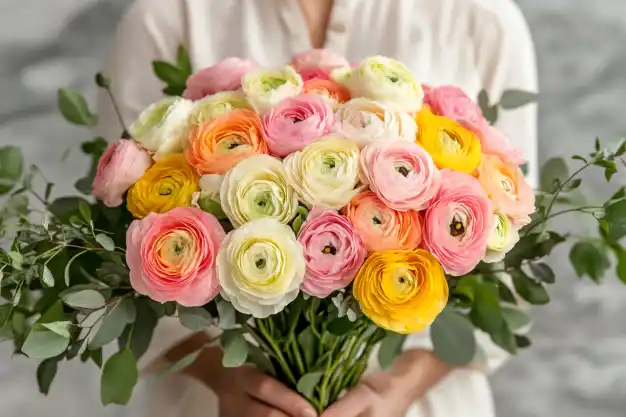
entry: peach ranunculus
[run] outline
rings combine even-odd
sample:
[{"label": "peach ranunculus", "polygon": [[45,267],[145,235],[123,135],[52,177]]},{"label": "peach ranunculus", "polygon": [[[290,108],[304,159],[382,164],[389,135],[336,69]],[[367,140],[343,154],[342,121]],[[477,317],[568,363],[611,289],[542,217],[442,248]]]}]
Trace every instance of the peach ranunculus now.
[{"label": "peach ranunculus", "polygon": [[240,161],[253,155],[268,153],[266,141],[260,117],[253,111],[245,109],[236,109],[192,130],[190,137],[190,145],[185,152],[190,163],[201,175],[208,174],[224,174]]},{"label": "peach ranunculus", "polygon": [[441,183],[441,175],[429,154],[421,147],[415,143],[396,140],[388,142],[375,142],[365,147],[360,154],[361,167],[364,178],[363,182],[369,184],[370,188],[387,206],[400,211],[415,210],[419,211],[425,209],[439,190]]},{"label": "peach ranunculus", "polygon": [[422,220],[419,213],[415,211],[400,212],[392,209],[387,206],[378,198],[374,192],[368,191],[354,197],[344,209],[343,212],[352,224],[364,243],[366,249],[370,252],[380,252],[388,250],[409,250],[416,249],[422,241]]},{"label": "peach ranunculus", "polygon": [[448,168],[470,174],[474,173],[480,162],[482,154],[480,141],[476,134],[452,119],[434,114],[426,105],[416,116],[418,128],[417,143],[429,152],[439,169]]},{"label": "peach ranunculus", "polygon": [[216,257],[225,233],[218,220],[212,215],[191,207],[180,207],[163,214],[150,214],[142,220],[135,220],[130,226],[127,232],[127,247],[126,258],[129,268],[131,285],[135,291],[161,303],[173,301],[188,307],[201,306],[212,300],[221,291],[216,269]]},{"label": "peach ranunculus", "polygon": [[533,191],[526,182],[522,172],[518,167],[506,164],[496,156],[485,155],[478,170],[478,179],[492,201],[495,210],[506,215],[511,218],[512,223],[519,228],[531,222],[530,216],[535,210],[535,199]]},{"label": "peach ranunculus", "polygon": [[294,56],[290,64],[296,71],[300,73],[304,81],[315,79],[328,79],[331,71],[338,67],[345,67],[349,66],[348,61],[342,56],[326,49],[313,49],[301,53]]},{"label": "peach ranunculus", "polygon": [[446,169],[442,171],[442,187],[426,212],[424,220],[424,245],[439,260],[447,274],[458,276],[468,274],[480,262],[485,254],[494,219],[493,214],[493,205],[477,179],[465,173]]},{"label": "peach ranunculus", "polygon": [[[494,155],[498,157],[507,164],[517,167],[519,167],[524,161],[521,150],[513,143],[509,137],[505,135],[502,131],[492,126],[485,124],[480,127],[480,129],[475,130],[481,142],[481,146],[483,154]],[[471,129],[473,127],[467,127]]]},{"label": "peach ranunculus", "polygon": [[303,93],[314,94],[321,95],[330,101],[334,105],[345,103],[350,99],[350,94],[348,90],[337,82],[330,80],[316,78],[305,81],[303,87]]},{"label": "peach ranunculus", "polygon": [[213,94],[224,91],[232,91],[240,89],[243,75],[252,70],[258,68],[258,64],[250,60],[233,57],[223,60],[212,66],[203,69],[197,72],[188,78],[184,98],[192,100],[198,100]]},{"label": "peach ranunculus", "polygon": [[131,140],[123,139],[110,145],[99,160],[95,178],[93,184],[93,196],[102,200],[105,205],[109,207],[115,207],[123,204],[123,196],[126,191],[141,178],[146,171],[152,164],[152,159],[149,153],[145,150],[139,147],[137,143]]}]

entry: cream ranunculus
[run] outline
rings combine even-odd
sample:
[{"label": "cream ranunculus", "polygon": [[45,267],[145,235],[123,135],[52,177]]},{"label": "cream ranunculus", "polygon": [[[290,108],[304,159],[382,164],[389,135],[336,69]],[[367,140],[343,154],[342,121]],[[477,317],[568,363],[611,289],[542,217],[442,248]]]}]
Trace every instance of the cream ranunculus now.
[{"label": "cream ranunculus", "polygon": [[281,161],[268,155],[257,155],[241,161],[227,173],[221,186],[220,197],[222,208],[235,227],[239,227],[252,220],[267,217],[274,218],[285,225],[295,217],[298,204],[298,200],[294,189],[288,182],[284,166]]},{"label": "cream ranunculus", "polygon": [[334,131],[339,135],[356,142],[361,148],[373,142],[382,141],[404,140],[410,142],[415,142],[417,127],[416,123],[407,113],[394,111],[384,104],[364,98],[357,98],[349,101],[339,106],[336,112],[336,119]]},{"label": "cream ranunculus", "polygon": [[297,95],[302,91],[303,85],[303,81],[300,75],[290,66],[271,69],[261,69],[249,72],[242,79],[242,87],[243,91],[246,95],[248,101],[257,112],[262,114],[270,109],[286,98]]},{"label": "cream ranunculus", "polygon": [[133,139],[142,144],[144,148],[153,154],[153,158],[157,160],[167,155],[182,152],[186,146],[189,128],[188,122],[190,113],[194,105],[192,101],[183,99],[179,97],[170,97],[157,102],[151,105],[141,113],[139,117],[131,126],[129,132]]},{"label": "cream ranunculus", "polygon": [[257,318],[264,318],[281,311],[297,297],[305,274],[306,266],[302,248],[290,227],[272,218],[263,218],[249,222],[229,233],[222,243],[217,259],[218,274],[224,299],[230,301],[235,309],[245,314],[249,314]]},{"label": "cream ranunculus", "polygon": [[228,113],[234,109],[242,108],[247,109],[251,108],[242,91],[228,91],[214,94],[195,102],[189,118],[190,125],[201,125],[218,117]]},{"label": "cream ranunculus", "polygon": [[223,175],[211,174],[203,175],[200,179],[200,191],[195,193],[192,197],[192,205],[201,209],[203,205],[203,201],[209,200],[213,200],[219,203],[220,197],[220,190],[224,177]]},{"label": "cream ranunculus", "polygon": [[326,137],[305,147],[302,151],[293,153],[286,158],[284,162],[289,180],[303,202],[309,207],[316,205],[324,206],[336,209],[340,209],[349,203],[352,198],[362,190],[356,187],[359,183],[359,150],[356,143],[347,139],[331,137]]},{"label": "cream ranunculus", "polygon": [[487,245],[487,250],[483,261],[487,263],[493,263],[502,261],[507,253],[516,245],[520,238],[518,230],[507,216],[501,213],[496,212],[494,215],[494,223]]},{"label": "cream ranunculus", "polygon": [[344,68],[336,69],[331,75],[336,81],[346,86],[353,97],[364,97],[383,102],[401,111],[410,112],[416,112],[420,110],[423,104],[424,92],[421,86],[415,79],[407,67],[400,62],[390,58],[380,56],[368,57],[349,72]]}]

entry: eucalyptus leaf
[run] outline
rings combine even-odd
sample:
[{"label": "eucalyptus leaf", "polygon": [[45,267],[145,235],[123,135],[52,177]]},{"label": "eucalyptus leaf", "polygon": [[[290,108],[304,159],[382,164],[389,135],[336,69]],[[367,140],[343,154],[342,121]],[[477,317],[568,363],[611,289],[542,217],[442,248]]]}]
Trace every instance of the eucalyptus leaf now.
[{"label": "eucalyptus leaf", "polygon": [[402,350],[403,345],[406,339],[406,335],[404,335],[388,331],[385,336],[381,342],[380,347],[378,354],[378,361],[381,368],[385,369],[389,368],[392,364],[395,358],[399,355]]},{"label": "eucalyptus leaf", "polygon": [[520,309],[508,306],[503,306],[502,309],[503,316],[509,327],[513,332],[517,332],[530,326],[532,322],[532,320],[529,315],[520,310]]},{"label": "eucalyptus leaf", "polygon": [[179,305],[178,310],[179,319],[182,325],[194,332],[204,330],[212,325],[213,323],[212,317],[208,311],[201,307],[187,307]]},{"label": "eucalyptus leaf", "polygon": [[113,240],[107,235],[102,233],[97,235],[96,235],[95,239],[104,249],[111,252],[115,251],[115,244]]},{"label": "eucalyptus leaf", "polygon": [[130,349],[125,349],[110,357],[105,364],[103,370],[101,380],[101,400],[103,405],[113,404],[126,405],[130,400],[139,375],[136,361]]},{"label": "eucalyptus leaf", "polygon": [[58,106],[65,119],[74,124],[90,127],[94,127],[97,121],[96,116],[91,113],[89,109],[86,101],[80,93],[71,89],[60,89],[58,93]]},{"label": "eucalyptus leaf", "polygon": [[579,241],[571,248],[569,258],[576,272],[579,277],[586,275],[596,282],[600,281],[611,264],[604,250],[603,250],[594,243],[589,241]]},{"label": "eucalyptus leaf", "polygon": [[549,296],[543,284],[526,275],[521,269],[516,269],[511,272],[511,274],[516,292],[518,293],[520,297],[531,304],[538,305],[542,305],[547,304],[550,300]]},{"label": "eucalyptus leaf", "polygon": [[242,365],[246,362],[248,354],[248,345],[243,335],[240,331],[233,330],[229,331],[225,331],[221,338],[223,352],[222,365],[227,368],[238,367]]},{"label": "eucalyptus leaf", "polygon": [[344,317],[334,319],[328,324],[327,329],[330,333],[337,336],[341,336],[346,334],[351,331],[355,327],[356,323],[352,322],[349,318],[344,316]]},{"label": "eucalyptus leaf", "polygon": [[124,299],[119,303],[111,308],[102,320],[102,324],[98,329],[93,338],[89,343],[89,349],[94,350],[104,346],[119,338],[122,334],[126,325],[134,322],[136,318],[136,308],[132,300],[128,299]]},{"label": "eucalyptus leaf", "polygon": [[22,176],[24,163],[22,153],[18,147],[12,146],[0,147],[0,195],[8,193],[12,189]]},{"label": "eucalyptus leaf", "polygon": [[[135,358],[139,360],[149,348],[155,329],[158,323],[157,313],[152,309],[147,300],[135,300],[136,313],[136,317],[133,323],[127,325],[124,331],[118,340],[118,345],[121,350],[124,346],[129,346]],[[130,335],[130,341],[127,339]]]},{"label": "eucalyptus leaf", "polygon": [[312,366],[315,358],[315,354],[317,338],[310,327],[306,327],[298,336],[297,340],[299,345],[302,349],[304,356],[305,362],[308,367]]},{"label": "eucalyptus leaf", "polygon": [[306,374],[301,377],[297,384],[297,391],[310,400],[313,396],[315,389],[319,383],[322,376],[323,376],[323,372],[312,372]]},{"label": "eucalyptus leaf", "polygon": [[464,366],[470,363],[475,356],[476,348],[476,343],[473,324],[464,316],[450,308],[445,308],[437,317],[430,328],[430,336],[432,341],[435,354],[444,362],[454,366]]},{"label": "eucalyptus leaf", "polygon": [[61,354],[66,350],[69,345],[69,338],[58,334],[46,328],[40,324],[36,324],[31,329],[26,338],[22,347],[22,352],[31,358],[36,359],[45,359],[52,358]]},{"label": "eucalyptus leaf", "polygon": [[71,337],[69,330],[72,323],[68,321],[62,321],[60,322],[44,323],[40,323],[40,327],[41,326],[57,334],[58,335],[68,339]]},{"label": "eucalyptus leaf", "polygon": [[559,157],[555,157],[546,161],[541,170],[540,181],[541,190],[545,192],[550,193],[554,191],[555,180],[562,182],[569,177],[569,169],[564,159]]},{"label": "eucalyptus leaf", "polygon": [[54,277],[52,273],[46,264],[44,264],[41,269],[41,276],[40,278],[43,284],[47,287],[54,287],[55,283],[55,281]]},{"label": "eucalyptus leaf", "polygon": [[91,209],[89,205],[85,202],[80,200],[79,205],[79,211],[82,217],[88,225],[92,220]]},{"label": "eucalyptus leaf", "polygon": [[503,92],[500,102],[500,106],[504,109],[510,110],[518,108],[534,102],[537,100],[538,94],[536,93],[521,90],[511,89]]},{"label": "eucalyptus leaf", "polygon": [[224,300],[220,300],[216,303],[219,317],[219,327],[224,330],[228,330],[236,328],[237,324],[236,321],[236,314],[232,304]]},{"label": "eucalyptus leaf", "polygon": [[64,271],[64,280],[67,287],[70,287],[70,277],[71,267],[74,261],[79,257],[89,251],[85,250],[74,255],[69,261],[66,265]]},{"label": "eucalyptus leaf", "polygon": [[550,284],[555,284],[555,275],[552,269],[548,265],[544,263],[539,262],[537,263],[531,263],[529,266],[532,273],[535,278],[545,283]]},{"label": "eucalyptus leaf", "polygon": [[265,351],[259,347],[255,345],[248,344],[248,354],[246,362],[254,365],[263,372],[276,377],[276,371],[274,366],[271,360]]},{"label": "eucalyptus leaf", "polygon": [[37,369],[37,381],[40,393],[46,395],[48,395],[51,385],[57,373],[58,365],[58,358],[52,358],[44,360],[40,363]]},{"label": "eucalyptus leaf", "polygon": [[99,309],[105,305],[106,301],[103,295],[97,291],[93,290],[84,290],[76,292],[69,292],[62,296],[62,299],[65,304],[71,307],[76,308],[95,310]]}]

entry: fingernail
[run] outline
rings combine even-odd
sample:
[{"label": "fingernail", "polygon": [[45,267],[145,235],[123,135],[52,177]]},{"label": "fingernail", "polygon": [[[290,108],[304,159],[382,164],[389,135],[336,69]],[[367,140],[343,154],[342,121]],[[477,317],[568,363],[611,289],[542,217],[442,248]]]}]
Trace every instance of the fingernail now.
[{"label": "fingernail", "polygon": [[317,415],[314,411],[310,410],[303,410],[300,415],[302,417],[317,417]]}]

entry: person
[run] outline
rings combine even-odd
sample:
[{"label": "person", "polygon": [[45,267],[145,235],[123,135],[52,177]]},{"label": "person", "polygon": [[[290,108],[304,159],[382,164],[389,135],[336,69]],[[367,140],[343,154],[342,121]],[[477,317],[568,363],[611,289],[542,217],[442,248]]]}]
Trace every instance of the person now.
[{"label": "person", "polygon": [[[104,69],[113,80],[112,89],[124,121],[129,124],[149,104],[161,98],[163,85],[153,74],[151,64],[155,60],[174,61],[179,44],[186,45],[195,70],[209,66],[229,56],[250,58],[266,66],[284,65],[295,54],[314,48],[328,48],[355,63],[370,55],[386,55],[404,62],[421,82],[431,85],[457,85],[473,98],[485,89],[492,102],[497,102],[506,89],[516,89],[537,92],[537,81],[534,48],[526,22],[513,0],[161,0],[135,0],[121,21]],[[189,335],[176,321],[165,321],[157,328],[151,348],[142,361],[148,370],[183,357],[200,344],[210,344],[183,373],[148,381],[151,400],[145,415],[152,417],[257,417],[316,416],[315,412],[303,397],[251,367],[222,369],[219,349],[208,334]],[[494,345],[484,333],[477,332],[481,352],[473,366],[453,370],[434,356],[427,331],[408,337],[404,351],[387,371],[378,370],[374,360],[368,374],[359,385],[324,413],[322,417],[489,417],[495,415],[487,375],[506,359],[506,354]],[[532,105],[515,110],[501,112],[497,125],[521,148],[528,163],[530,183],[536,183],[536,107]],[[120,130],[114,109],[104,93],[99,100],[100,123],[97,129],[101,136],[115,141]]]}]

